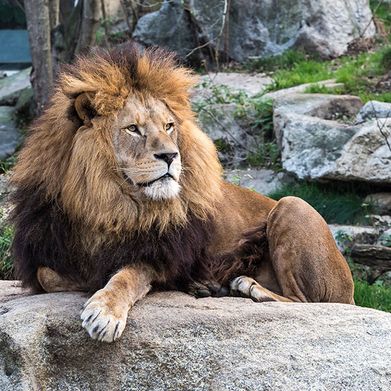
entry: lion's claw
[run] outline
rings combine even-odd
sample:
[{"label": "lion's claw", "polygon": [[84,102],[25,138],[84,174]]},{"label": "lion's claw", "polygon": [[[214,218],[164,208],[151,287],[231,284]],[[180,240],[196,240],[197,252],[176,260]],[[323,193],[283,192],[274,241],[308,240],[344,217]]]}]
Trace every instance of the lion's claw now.
[{"label": "lion's claw", "polygon": [[85,328],[89,335],[94,339],[105,342],[112,342],[118,339],[121,335],[125,327],[128,309],[124,307],[119,309],[115,309],[111,308],[102,291],[98,291],[87,301],[81,314],[82,327]]}]

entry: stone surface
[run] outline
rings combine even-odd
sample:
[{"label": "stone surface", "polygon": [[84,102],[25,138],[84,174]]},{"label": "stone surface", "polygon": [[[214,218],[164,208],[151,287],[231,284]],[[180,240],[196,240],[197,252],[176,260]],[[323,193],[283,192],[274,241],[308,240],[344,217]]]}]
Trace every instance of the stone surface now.
[{"label": "stone surface", "polygon": [[101,344],[90,339],[80,325],[79,314],[86,297],[77,293],[61,293],[18,297],[7,295],[7,288],[1,288],[2,302],[0,306],[0,389],[4,391],[35,390],[176,390],[331,390],[336,391],[387,390],[391,388],[391,356],[388,348],[391,344],[391,314],[348,305],[334,304],[308,304],[256,303],[244,298],[196,299],[184,294],[168,292],[149,295],[132,309],[123,337],[114,344]]},{"label": "stone surface", "polygon": [[232,170],[225,170],[225,176],[227,181],[255,191],[264,195],[268,195],[280,189],[287,184],[293,183],[294,179],[286,173],[282,172],[277,173],[269,169],[234,169]]},{"label": "stone surface", "polygon": [[0,161],[8,157],[14,153],[21,140],[21,136],[20,132],[16,127],[14,123],[14,108],[7,106],[0,106]]},{"label": "stone surface", "polygon": [[147,46],[156,45],[174,50],[181,56],[185,58],[197,46],[194,42],[194,36],[192,32],[189,19],[180,0],[164,1],[159,11],[149,13],[140,18],[132,35],[133,39]]},{"label": "stone surface", "polygon": [[18,97],[22,90],[31,86],[30,83],[30,78],[31,67],[10,76],[0,79],[0,105],[12,105],[16,104]]},{"label": "stone surface", "polygon": [[[391,144],[391,118],[367,121],[363,123],[355,125],[355,118],[362,104],[358,97],[339,95],[290,93],[274,99],[274,128],[281,151],[282,164],[284,169],[302,179],[321,180],[325,179],[352,180],[386,184],[391,184],[391,150],[387,147],[385,136]],[[383,135],[379,130],[380,125]]]},{"label": "stone surface", "polygon": [[[189,57],[190,53],[199,53],[201,49],[194,51],[194,49],[207,43],[213,48],[217,48],[232,59],[241,62],[247,61],[249,57],[257,57],[279,54],[292,47],[303,47],[324,57],[335,57],[344,53],[349,43],[362,34],[367,37],[375,35],[375,26],[371,20],[372,16],[367,0],[337,0],[331,3],[326,0],[281,0],[276,8],[275,1],[239,0],[231,2],[228,12],[228,30],[222,30],[225,1],[221,0],[191,0],[186,3],[186,11],[183,1],[177,0],[164,2],[160,10],[140,18],[133,35],[136,40],[147,45],[155,44],[167,47],[178,52],[182,57]],[[206,55],[211,52],[204,50]]]},{"label": "stone surface", "polygon": [[[225,86],[235,92],[243,91],[245,93],[250,97],[262,93],[267,87],[273,83],[273,79],[271,77],[261,73],[252,74],[233,72],[221,72],[217,73],[211,73],[200,77],[200,85],[207,89],[211,86]],[[199,88],[195,91],[199,92]]]},{"label": "stone surface", "polygon": [[15,113],[17,117],[27,121],[32,119],[34,115],[34,97],[32,88],[29,87],[21,91],[16,103],[15,108]]},{"label": "stone surface", "polygon": [[378,215],[372,214],[367,216],[368,219],[373,226],[379,227],[382,229],[386,229],[391,228],[391,215]]},{"label": "stone surface", "polygon": [[330,224],[329,227],[337,244],[338,247],[342,253],[348,255],[352,247],[355,243],[366,244],[376,244],[380,236],[382,231],[378,227],[366,226],[341,225],[337,224]]},{"label": "stone surface", "polygon": [[376,213],[381,214],[391,214],[391,193],[383,192],[381,193],[376,193],[368,195],[365,199],[364,202],[369,204],[373,206],[375,209]]},{"label": "stone surface", "polygon": [[391,103],[382,102],[376,101],[369,101],[362,107],[357,115],[357,122],[361,122],[365,121],[369,119],[376,119],[391,118]]},{"label": "stone surface", "polygon": [[216,145],[219,153],[220,160],[225,167],[237,167],[244,163],[250,154],[256,154],[262,136],[251,130],[245,119],[240,119],[235,116],[236,104],[217,104],[207,105],[200,110],[198,114],[198,121],[201,128],[209,135]]}]

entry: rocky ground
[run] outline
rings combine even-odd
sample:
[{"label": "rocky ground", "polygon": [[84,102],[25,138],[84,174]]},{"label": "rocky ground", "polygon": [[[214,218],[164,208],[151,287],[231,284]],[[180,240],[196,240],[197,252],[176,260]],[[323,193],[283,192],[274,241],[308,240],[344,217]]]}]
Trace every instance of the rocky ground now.
[{"label": "rocky ground", "polygon": [[333,390],[337,391],[378,390],[388,391],[391,387],[391,357],[386,347],[391,345],[391,314],[348,305],[334,304],[306,304],[256,303],[244,298],[196,299],[185,294],[168,292],[150,295],[135,306],[129,315],[127,327],[121,340],[109,345],[91,340],[80,325],[79,314],[86,297],[77,293],[62,293],[33,296],[23,296],[13,282],[2,282],[0,288],[0,386],[1,391],[36,390],[77,390],[82,385],[83,390],[252,390]]}]

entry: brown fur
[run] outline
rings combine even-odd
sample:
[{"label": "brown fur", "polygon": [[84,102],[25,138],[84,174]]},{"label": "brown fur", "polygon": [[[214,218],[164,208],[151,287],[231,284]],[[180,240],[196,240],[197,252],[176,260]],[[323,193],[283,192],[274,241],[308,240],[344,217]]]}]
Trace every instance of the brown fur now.
[{"label": "brown fur", "polygon": [[[19,157],[13,178],[14,186],[44,186],[47,197],[54,199],[60,196],[62,205],[72,219],[82,219],[90,231],[97,233],[104,229],[112,233],[139,229],[147,230],[155,223],[164,229],[170,225],[185,224],[189,212],[202,219],[214,213],[216,202],[220,199],[221,167],[216,158],[216,152],[212,142],[195,126],[194,117],[189,105],[188,91],[197,79],[187,70],[176,65],[173,56],[158,50],[149,50],[141,54],[132,47],[119,53],[98,52],[89,57],[80,57],[75,64],[67,67],[59,77],[59,84],[45,113],[30,130],[30,135]],[[179,144],[183,157],[184,173],[182,179],[181,198],[165,202],[163,208],[161,203],[152,202],[139,206],[130,201],[122,186],[123,178],[117,173],[110,137],[110,123],[131,93],[150,95],[165,102],[178,118],[181,128]],[[76,97],[86,92],[90,95],[92,107],[98,116],[93,129],[80,125],[75,117],[70,116]],[[130,75],[129,64],[136,64],[137,71]],[[125,54],[134,57],[127,62]],[[123,60],[115,62],[115,58],[122,56]]]},{"label": "brown fur", "polygon": [[[258,300],[299,301],[321,301],[353,303],[353,285],[349,268],[337,248],[326,223],[316,211],[303,201],[294,197],[287,197],[277,202],[254,192],[223,182],[221,178],[222,171],[213,142],[198,128],[190,108],[188,90],[196,80],[189,71],[177,65],[172,55],[160,50],[147,50],[141,53],[131,45],[112,52],[95,52],[91,56],[80,58],[60,74],[58,86],[45,113],[34,125],[19,158],[13,177],[15,210],[12,216],[16,226],[13,252],[18,276],[27,284],[50,291],[76,289],[98,290],[91,298],[82,314],[83,324],[93,338],[109,341],[115,340],[123,330],[128,309],[153,286],[188,291],[190,286],[201,286],[203,296],[209,285],[216,295],[222,294],[219,285],[229,286],[230,280],[244,274],[231,288]],[[178,196],[159,201],[139,197],[121,172],[113,143],[113,129],[122,115],[129,119],[135,107],[157,107],[161,101],[175,118],[175,137],[163,135],[151,143],[151,150],[158,148],[165,142],[178,148],[183,169],[179,179],[181,190]]]}]

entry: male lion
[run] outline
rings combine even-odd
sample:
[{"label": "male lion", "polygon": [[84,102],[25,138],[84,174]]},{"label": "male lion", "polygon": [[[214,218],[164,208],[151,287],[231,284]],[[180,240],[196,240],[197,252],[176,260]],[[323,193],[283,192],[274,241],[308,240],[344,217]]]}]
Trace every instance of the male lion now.
[{"label": "male lion", "polygon": [[224,182],[221,177],[222,171],[213,143],[198,127],[189,103],[188,90],[196,82],[190,71],[176,64],[172,55],[160,49],[140,51],[130,44],[110,52],[98,51],[88,57],[82,57],[61,72],[57,87],[47,109],[34,125],[19,156],[13,177],[15,238],[12,247],[17,276],[28,286],[48,292],[83,290],[95,292],[85,305],[81,317],[83,326],[94,339],[111,342],[119,338],[124,329],[129,309],[154,287],[180,290],[200,295],[222,295],[227,290],[260,301],[353,303],[353,283],[348,266],[340,253],[324,220],[309,204],[295,197],[286,197],[278,202],[248,190]]}]

